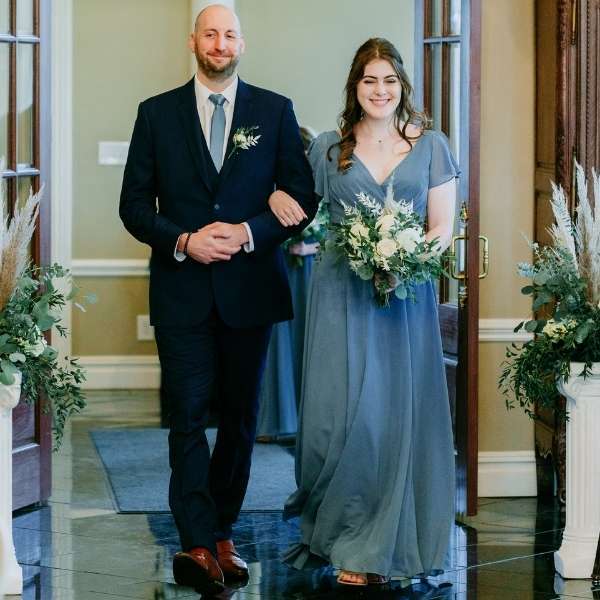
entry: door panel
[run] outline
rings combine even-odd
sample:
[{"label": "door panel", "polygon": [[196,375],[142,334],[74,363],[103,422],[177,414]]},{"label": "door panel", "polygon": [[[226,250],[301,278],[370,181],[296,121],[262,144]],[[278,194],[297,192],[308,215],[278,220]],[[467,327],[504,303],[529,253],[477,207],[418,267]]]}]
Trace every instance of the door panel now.
[{"label": "door panel", "polygon": [[[0,158],[6,158],[6,168],[0,175],[6,186],[2,201],[8,214],[26,199],[30,187],[37,191],[43,180],[46,186],[38,224],[32,243],[31,255],[36,264],[48,264],[50,259],[49,248],[50,215],[49,154],[50,137],[49,132],[49,81],[50,65],[49,58],[50,0],[12,0],[0,3]],[[13,510],[46,500],[50,494],[51,424],[49,415],[43,414],[40,407],[26,404],[22,397],[20,405],[13,411]]]},{"label": "door panel", "polygon": [[456,511],[458,515],[475,515],[477,503],[477,397],[479,243],[479,122],[480,44],[480,0],[416,0],[415,94],[417,102],[432,119],[434,128],[442,131],[448,136],[451,147],[461,169],[457,198],[455,234],[463,238],[451,247],[449,254],[457,279],[441,279],[439,285],[439,318],[454,429],[457,478]]}]

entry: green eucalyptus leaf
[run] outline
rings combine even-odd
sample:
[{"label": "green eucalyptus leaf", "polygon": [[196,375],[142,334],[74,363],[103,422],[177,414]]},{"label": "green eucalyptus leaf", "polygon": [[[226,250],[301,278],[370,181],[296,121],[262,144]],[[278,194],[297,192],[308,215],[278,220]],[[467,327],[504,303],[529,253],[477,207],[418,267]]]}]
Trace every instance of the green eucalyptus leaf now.
[{"label": "green eucalyptus leaf", "polygon": [[548,272],[544,271],[540,271],[534,275],[533,282],[536,285],[541,286],[545,284],[550,278],[550,276]]},{"label": "green eucalyptus leaf", "polygon": [[369,267],[365,266],[358,268],[357,274],[362,280],[367,281],[371,280],[373,277],[373,271]]},{"label": "green eucalyptus leaf", "polygon": [[0,368],[0,383],[8,386],[13,384],[15,380],[15,376],[14,373],[10,373],[6,371],[1,367]]},{"label": "green eucalyptus leaf", "polygon": [[405,300],[408,295],[408,291],[405,285],[400,285],[394,289],[394,294],[397,298],[401,300]]},{"label": "green eucalyptus leaf", "polygon": [[531,320],[526,322],[524,327],[526,331],[531,333],[535,332],[538,326],[538,321],[536,320]]},{"label": "green eucalyptus leaf", "polygon": [[576,331],[575,337],[576,343],[580,344],[587,338],[592,328],[592,326],[589,322],[585,322],[578,327]]}]

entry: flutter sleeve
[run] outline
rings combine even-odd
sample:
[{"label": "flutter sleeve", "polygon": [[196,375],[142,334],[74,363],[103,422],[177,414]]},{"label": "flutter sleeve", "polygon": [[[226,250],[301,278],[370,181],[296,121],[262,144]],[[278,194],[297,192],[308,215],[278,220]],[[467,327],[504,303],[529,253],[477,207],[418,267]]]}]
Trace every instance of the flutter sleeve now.
[{"label": "flutter sleeve", "polygon": [[327,171],[329,162],[327,156],[329,148],[332,144],[330,132],[324,132],[314,139],[309,148],[308,153],[308,159],[312,169],[315,183],[314,192],[321,198],[324,203],[329,204],[328,183],[328,178]]},{"label": "flutter sleeve", "polygon": [[443,184],[459,176],[460,172],[459,166],[450,149],[447,137],[443,133],[437,132],[432,132],[432,142],[431,158],[429,174],[429,189],[433,188]]}]

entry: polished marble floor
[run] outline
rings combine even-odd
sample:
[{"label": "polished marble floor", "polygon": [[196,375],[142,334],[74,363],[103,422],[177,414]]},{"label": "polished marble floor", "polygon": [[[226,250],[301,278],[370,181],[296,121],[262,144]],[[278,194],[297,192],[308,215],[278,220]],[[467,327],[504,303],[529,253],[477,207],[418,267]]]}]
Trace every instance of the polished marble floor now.
[{"label": "polished marble floor", "polygon": [[[198,593],[174,585],[171,569],[171,557],[178,548],[176,531],[170,514],[116,514],[104,471],[88,433],[92,428],[158,426],[158,394],[151,392],[94,392],[84,413],[72,421],[63,447],[54,457],[52,498],[46,507],[19,514],[14,520],[14,536],[18,559],[23,568],[25,581],[24,600],[91,600],[199,598]],[[560,545],[561,513],[555,503],[540,503],[534,498],[519,499],[481,499],[478,516],[465,525],[454,526],[445,574],[430,580],[394,581],[391,586],[380,588],[341,588],[330,571],[294,572],[279,563],[280,551],[298,537],[297,525],[282,522],[279,512],[243,514],[235,531],[237,547],[250,564],[249,584],[240,590],[228,590],[221,598],[316,599],[475,599],[490,600],[576,598],[600,598],[600,589],[592,589],[589,581],[564,581],[553,572],[553,552]]]}]

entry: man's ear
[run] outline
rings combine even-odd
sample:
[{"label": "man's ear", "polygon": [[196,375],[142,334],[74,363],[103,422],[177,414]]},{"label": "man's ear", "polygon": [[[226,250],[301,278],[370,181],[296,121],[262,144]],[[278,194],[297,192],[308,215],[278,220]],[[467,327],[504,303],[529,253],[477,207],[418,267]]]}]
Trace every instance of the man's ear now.
[{"label": "man's ear", "polygon": [[195,34],[193,33],[191,33],[188,39],[188,43],[187,44],[189,49],[194,53],[195,51]]},{"label": "man's ear", "polygon": [[240,48],[240,54],[244,54],[245,50],[245,42],[244,38],[242,38]]}]

